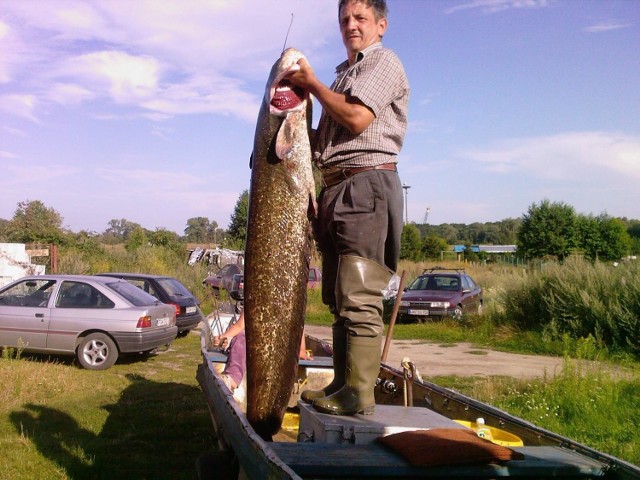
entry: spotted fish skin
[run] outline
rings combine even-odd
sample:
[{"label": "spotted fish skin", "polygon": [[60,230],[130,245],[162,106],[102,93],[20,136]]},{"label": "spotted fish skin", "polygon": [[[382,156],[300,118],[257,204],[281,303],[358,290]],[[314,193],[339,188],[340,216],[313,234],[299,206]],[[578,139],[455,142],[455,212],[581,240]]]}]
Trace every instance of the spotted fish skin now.
[{"label": "spotted fish skin", "polygon": [[266,87],[265,96],[257,121],[251,165],[252,169],[249,200],[244,276],[245,281],[244,306],[247,350],[247,419],[254,429],[264,440],[268,440],[280,429],[296,377],[299,348],[304,325],[311,243],[309,213],[312,209],[315,189],[312,168],[310,140],[312,103],[308,93],[297,88],[286,81],[287,74],[298,69],[297,61],[305,56],[297,50],[291,48],[286,50],[273,66]]}]

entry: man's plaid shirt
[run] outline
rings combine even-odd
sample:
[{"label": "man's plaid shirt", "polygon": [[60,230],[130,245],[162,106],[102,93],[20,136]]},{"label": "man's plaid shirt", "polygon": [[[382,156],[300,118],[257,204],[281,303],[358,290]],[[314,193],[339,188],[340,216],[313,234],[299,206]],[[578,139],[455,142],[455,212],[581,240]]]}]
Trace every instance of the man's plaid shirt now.
[{"label": "man's plaid shirt", "polygon": [[376,43],[359,53],[357,61],[351,67],[346,60],[336,68],[337,77],[331,88],[336,92],[343,93],[356,98],[373,111],[375,118],[365,131],[357,135],[352,134],[323,111],[315,137],[314,159],[319,167],[324,168],[340,166],[339,168],[370,166],[397,162],[397,156],[402,146],[407,125],[407,116],[409,92],[409,84],[401,62],[393,51],[383,47],[381,43]]}]

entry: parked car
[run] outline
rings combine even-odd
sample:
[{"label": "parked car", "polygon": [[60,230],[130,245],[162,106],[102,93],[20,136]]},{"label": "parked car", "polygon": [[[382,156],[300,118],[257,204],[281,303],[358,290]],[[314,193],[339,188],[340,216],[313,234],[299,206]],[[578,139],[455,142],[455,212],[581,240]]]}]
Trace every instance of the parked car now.
[{"label": "parked car", "polygon": [[[234,275],[229,291],[230,297],[237,302],[242,302],[244,299],[244,275],[240,273]],[[321,270],[316,267],[310,267],[309,272],[309,276],[307,284],[307,288],[315,288],[320,287],[322,279]]]},{"label": "parked car", "polygon": [[180,281],[175,278],[170,276],[135,273],[104,273],[99,275],[109,276],[122,279],[140,288],[162,302],[171,305],[175,308],[176,316],[176,324],[178,328],[178,336],[185,336],[202,321],[204,320],[204,316],[200,308],[200,302],[196,296],[183,285]]},{"label": "parked car", "polygon": [[449,316],[459,320],[468,312],[481,312],[483,305],[483,291],[463,269],[448,269],[437,267],[425,271],[420,275],[404,290],[398,312],[399,321],[423,321],[429,318],[441,318]]},{"label": "parked car", "polygon": [[322,278],[322,274],[320,268],[316,267],[310,267],[309,269],[308,288],[317,288],[321,286]]},{"label": "parked car", "polygon": [[121,353],[149,353],[158,347],[170,344],[176,337],[179,328],[175,325],[175,308],[160,302],[154,297],[125,281],[111,277],[74,275],[38,275],[24,277],[0,289],[0,346],[16,348],[34,352],[75,355],[83,367],[92,370],[105,370],[113,365]]},{"label": "parked car", "polygon": [[234,275],[242,273],[242,267],[236,264],[227,264],[220,269],[217,273],[209,275],[208,277],[203,280],[203,285],[204,284],[212,288],[215,294],[219,294],[221,289],[230,291],[232,284]]}]

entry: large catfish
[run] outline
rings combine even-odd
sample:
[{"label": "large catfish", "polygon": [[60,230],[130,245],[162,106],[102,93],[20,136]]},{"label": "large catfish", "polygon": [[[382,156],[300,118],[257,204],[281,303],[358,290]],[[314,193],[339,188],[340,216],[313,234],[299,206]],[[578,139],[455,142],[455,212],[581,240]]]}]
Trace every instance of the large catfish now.
[{"label": "large catfish", "polygon": [[257,123],[251,165],[252,169],[250,189],[245,259],[245,293],[244,305],[247,351],[247,418],[258,434],[267,441],[279,430],[292,390],[297,368],[299,348],[304,325],[311,240],[309,214],[313,210],[314,186],[310,149],[311,101],[308,93],[292,85],[287,79],[287,75],[299,68],[296,62],[304,56],[299,51],[291,48],[284,51],[271,70]]}]

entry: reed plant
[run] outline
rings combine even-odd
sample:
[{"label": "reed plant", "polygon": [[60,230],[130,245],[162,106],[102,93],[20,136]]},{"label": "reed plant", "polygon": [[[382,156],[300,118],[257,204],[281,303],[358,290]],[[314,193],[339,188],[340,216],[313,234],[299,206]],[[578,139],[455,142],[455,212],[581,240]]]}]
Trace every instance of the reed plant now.
[{"label": "reed plant", "polygon": [[549,341],[555,341],[565,335],[575,339],[593,337],[598,344],[613,353],[629,353],[636,356],[640,356],[640,263],[631,261],[621,263],[617,266],[600,262],[593,263],[578,258],[570,259],[563,264],[549,263],[539,271],[530,272],[518,282],[501,291],[500,302],[504,308],[501,315],[496,317],[515,326],[520,330],[541,332]]}]

